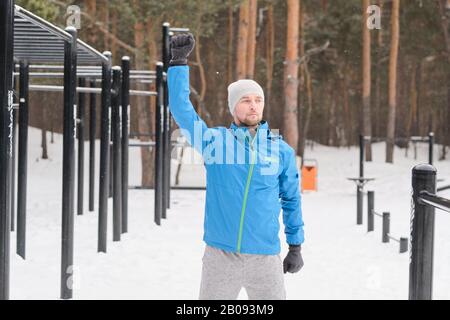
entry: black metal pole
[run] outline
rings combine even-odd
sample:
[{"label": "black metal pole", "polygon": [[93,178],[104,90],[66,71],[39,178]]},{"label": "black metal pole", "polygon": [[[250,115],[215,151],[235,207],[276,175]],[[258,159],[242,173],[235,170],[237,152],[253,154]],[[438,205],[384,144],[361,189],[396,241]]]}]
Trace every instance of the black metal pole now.
[{"label": "black metal pole", "polygon": [[13,57],[14,21],[14,0],[5,0],[0,2],[0,167],[3,174],[0,175],[0,300],[4,300],[9,299],[10,259],[10,220],[9,203],[11,199],[9,195],[9,190],[8,177],[10,170],[11,145],[10,132],[10,128],[13,97],[13,66],[14,62]]},{"label": "black metal pole", "polygon": [[[77,121],[78,133],[78,185],[77,198],[78,202],[77,206],[78,212],[77,210],[78,215],[82,215],[84,210],[84,173],[84,130],[85,108],[85,94],[79,91],[78,96]],[[84,78],[79,78],[79,87],[85,87],[86,82]]]},{"label": "black metal pole", "polygon": [[[17,108],[13,108],[12,113],[12,148],[11,165],[10,178],[11,192],[10,209],[11,215],[10,217],[11,231],[15,231],[15,216],[16,212],[15,207],[15,201],[16,187],[15,189],[16,181],[15,183],[16,177],[16,156],[17,134]],[[13,99],[13,103],[17,103],[17,86],[16,84],[17,82],[15,77],[13,80],[13,90],[14,94]],[[14,69],[15,72],[15,66]]]},{"label": "black metal pole", "polygon": [[368,191],[368,211],[367,209],[368,216],[367,214],[368,220],[368,225],[367,223],[368,230],[366,231],[370,232],[374,230],[374,199],[375,195],[374,191]]},{"label": "black metal pole", "polygon": [[429,148],[429,162],[427,162],[431,165],[433,165],[433,159],[434,141],[434,133],[432,132],[430,132],[428,136]]},{"label": "black metal pole", "polygon": [[[110,120],[109,116],[111,101],[111,61],[102,63],[102,83],[101,106],[101,132],[100,153],[99,184],[99,215],[98,238],[98,252],[106,252],[107,248],[107,226],[108,206],[109,184],[109,165],[110,137],[109,132]],[[108,51],[103,54],[108,56]]]},{"label": "black metal pole", "polygon": [[358,182],[357,187],[357,225],[361,225],[363,222],[363,189],[362,182]]},{"label": "black metal pole", "polygon": [[383,243],[387,243],[390,242],[389,234],[390,232],[390,213],[388,212],[383,212],[382,219],[382,241]]},{"label": "black metal pole", "polygon": [[122,227],[121,218],[122,214],[121,212],[122,208],[121,197],[122,190],[121,185],[121,157],[120,152],[121,146],[120,123],[120,109],[121,71],[120,66],[113,67],[112,99],[111,103],[112,107],[112,121],[113,143],[113,241],[120,241],[121,235],[121,225]]},{"label": "black metal pole", "polygon": [[360,180],[357,183],[357,225],[361,225],[363,222],[363,185],[364,181],[362,180],[364,177],[364,149],[365,145],[364,141],[364,137],[363,135],[359,135],[359,176]]},{"label": "black metal pole", "polygon": [[62,203],[62,245],[61,276],[61,299],[70,299],[73,295],[73,252],[74,230],[74,200],[75,178],[75,138],[76,132],[74,108],[76,94],[77,48],[77,30],[73,27],[67,27],[66,31],[71,34],[72,39],[65,42],[64,59],[64,117],[63,140],[63,171],[62,194],[63,198]]},{"label": "black metal pole", "polygon": [[[94,211],[94,205],[95,197],[94,193],[95,185],[95,153],[96,147],[95,149],[96,131],[96,94],[91,92],[90,97],[90,130],[89,134],[90,138],[89,163],[89,211]],[[96,88],[95,80],[90,80],[90,88]]]},{"label": "black metal pole", "polygon": [[[163,196],[162,218],[165,219],[167,218],[167,212],[166,208],[169,208],[170,198],[169,200],[170,184],[170,152],[171,154],[170,145],[170,130],[169,126],[170,120],[170,113],[168,109],[168,88],[167,83],[163,80],[163,109],[162,113],[163,121],[163,126],[162,133],[163,131],[162,141],[163,163],[162,167],[163,173]],[[169,33],[170,29],[170,24],[166,22],[163,25],[163,36],[162,40],[163,44],[162,53],[163,71],[167,74],[170,57],[170,37]]]},{"label": "black metal pole", "polygon": [[28,146],[28,114],[29,116],[28,104],[29,66],[27,62],[21,61],[20,64],[20,87],[19,110],[19,135],[18,158],[18,185],[17,208],[17,248],[16,250],[18,255],[25,259],[26,255],[26,227],[27,193],[27,168]]},{"label": "black metal pole", "polygon": [[122,84],[121,95],[122,117],[122,233],[128,232],[128,171],[129,152],[128,148],[129,138],[129,120],[128,116],[129,108],[130,72],[130,58],[125,55],[122,59]]},{"label": "black metal pole", "polygon": [[399,253],[403,253],[408,251],[408,238],[404,237],[401,237],[400,240],[400,244]]},{"label": "black metal pole", "polygon": [[432,300],[432,295],[433,264],[434,230],[434,219],[435,211],[434,207],[420,203],[418,199],[420,191],[436,192],[436,169],[432,166],[428,164],[416,165],[412,170],[413,206],[411,221],[411,233],[410,237],[411,241],[410,264],[409,269],[409,300]]},{"label": "black metal pole", "polygon": [[154,219],[156,224],[159,225],[161,224],[161,220],[163,208],[163,199],[162,195],[163,191],[163,181],[162,168],[163,164],[162,141],[162,135],[163,121],[162,114],[164,106],[163,101],[163,63],[157,63],[157,77],[156,81],[157,99],[156,109],[155,116],[156,116],[155,123],[155,192],[155,215]]},{"label": "black metal pole", "polygon": [[364,178],[364,154],[365,144],[364,137],[365,136],[361,135],[359,137],[359,176],[360,178]]},{"label": "black metal pole", "polygon": [[[110,150],[109,153],[110,157],[109,160],[110,164],[109,169],[109,192],[108,197],[111,198],[113,197],[113,186],[114,180],[113,178],[114,174],[113,169],[114,171],[114,159],[113,144],[114,136],[112,118],[112,113],[113,113],[112,109],[112,105],[111,104],[109,111],[110,127],[109,125],[110,137],[110,142],[109,146]],[[111,99],[113,99],[112,97],[111,95]]]}]

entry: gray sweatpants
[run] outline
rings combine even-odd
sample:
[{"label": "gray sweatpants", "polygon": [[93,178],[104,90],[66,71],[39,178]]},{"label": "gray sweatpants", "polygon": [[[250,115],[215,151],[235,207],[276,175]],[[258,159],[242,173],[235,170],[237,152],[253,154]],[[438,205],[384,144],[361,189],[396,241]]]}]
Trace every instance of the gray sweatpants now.
[{"label": "gray sweatpants", "polygon": [[242,254],[229,252],[213,247],[207,245],[204,252],[203,261],[202,275],[199,298],[201,300],[233,300],[237,298],[242,286],[246,289],[249,300],[286,300],[286,295],[284,283],[283,267],[281,259],[279,255],[266,255]]}]

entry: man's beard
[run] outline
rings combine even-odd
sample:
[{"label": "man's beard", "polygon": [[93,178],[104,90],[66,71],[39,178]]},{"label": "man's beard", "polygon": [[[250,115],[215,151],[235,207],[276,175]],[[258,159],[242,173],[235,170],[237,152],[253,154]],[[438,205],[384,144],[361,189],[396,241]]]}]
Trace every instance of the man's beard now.
[{"label": "man's beard", "polygon": [[262,118],[258,116],[258,117],[253,120],[246,118],[244,120],[240,120],[241,124],[243,124],[243,125],[248,127],[249,126],[254,126],[261,122]]}]

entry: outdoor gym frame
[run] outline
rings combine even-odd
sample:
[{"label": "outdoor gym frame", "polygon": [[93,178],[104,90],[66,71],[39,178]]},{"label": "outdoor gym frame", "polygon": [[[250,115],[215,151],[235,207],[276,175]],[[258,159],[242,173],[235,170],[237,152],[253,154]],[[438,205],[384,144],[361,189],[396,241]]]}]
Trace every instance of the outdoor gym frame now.
[{"label": "outdoor gym frame", "polygon": [[[14,212],[14,173],[13,156],[15,148],[15,124],[14,109],[19,108],[19,128],[17,202],[17,254],[25,259],[26,245],[27,159],[28,127],[28,93],[33,90],[63,92],[64,105],[62,195],[61,284],[61,299],[72,299],[74,232],[75,154],[76,132],[78,128],[78,215],[83,214],[84,156],[84,142],[85,94],[90,93],[90,113],[89,210],[94,211],[95,117],[95,94],[101,94],[101,120],[99,190],[99,207],[98,252],[106,252],[109,180],[113,180],[113,241],[120,241],[120,234],[128,230],[128,124],[129,96],[133,95],[162,97],[162,84],[157,92],[130,90],[130,81],[164,83],[162,65],[158,64],[157,71],[130,70],[130,60],[127,56],[122,59],[122,67],[111,67],[111,53],[100,53],[77,38],[77,30],[71,26],[63,30],[57,27],[14,4],[13,0],[0,2],[0,140],[0,169],[2,173],[0,177],[0,299],[9,299],[10,239],[11,222]],[[64,86],[50,86],[34,85],[29,83],[30,78],[64,78]],[[15,76],[19,77],[20,87],[19,103],[13,103]],[[112,137],[112,163],[110,163],[110,133]],[[33,72],[40,69],[63,71],[61,72]],[[96,81],[101,81],[101,88],[95,88]],[[78,91],[78,108],[76,108],[76,95]],[[14,72],[17,65],[19,72]]]},{"label": "outdoor gym frame", "polygon": [[[366,142],[370,141],[373,142],[385,141],[385,138],[374,138],[374,137],[359,135],[359,177],[355,178],[349,178],[347,179],[356,183],[357,190],[356,192],[357,198],[356,213],[356,217],[357,225],[361,225],[363,222],[363,206],[364,186],[369,182],[375,180],[375,178],[366,178],[364,175],[365,147]],[[404,140],[409,141],[414,141],[414,143],[420,142],[424,142],[428,143],[428,162],[431,166],[433,163],[434,137],[434,132],[430,132],[427,137],[411,137],[411,139],[397,138],[396,141],[400,141]]]}]

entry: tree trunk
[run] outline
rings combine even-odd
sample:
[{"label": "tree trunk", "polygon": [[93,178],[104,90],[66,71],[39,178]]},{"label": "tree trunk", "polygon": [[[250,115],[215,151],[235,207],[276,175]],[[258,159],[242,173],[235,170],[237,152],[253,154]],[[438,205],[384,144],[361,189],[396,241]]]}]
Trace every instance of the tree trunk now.
[{"label": "tree trunk", "polygon": [[249,23],[248,34],[247,57],[246,78],[250,79],[254,79],[255,60],[256,44],[256,34],[257,12],[257,0],[249,0]]},{"label": "tree trunk", "polygon": [[[371,123],[370,97],[371,87],[371,42],[370,31],[366,24],[368,17],[367,9],[370,4],[370,0],[362,0],[363,19],[362,20],[362,36],[363,48],[362,71],[363,86],[362,99],[362,128],[361,133],[365,136],[372,136]],[[372,150],[370,141],[365,144],[366,148],[365,150],[366,154],[366,161],[372,161]]]},{"label": "tree trunk", "polygon": [[399,44],[399,14],[400,0],[392,0],[391,27],[391,44],[389,66],[389,90],[388,97],[389,111],[387,132],[386,155],[386,162],[393,163],[395,132],[396,106],[396,95],[397,73],[398,48]]},{"label": "tree trunk", "polygon": [[[381,75],[382,59],[383,37],[382,28],[377,30],[377,35],[376,66],[376,73],[375,86],[374,109],[374,124],[375,122],[374,131],[374,135],[378,137],[381,133],[380,125],[382,120],[380,116],[381,112],[381,97],[382,93],[381,86]],[[384,0],[378,0],[378,5],[382,13]]]},{"label": "tree trunk", "polygon": [[[87,14],[95,19],[96,17],[96,11],[97,7],[96,4],[96,0],[86,0],[84,1],[85,5],[85,9]],[[87,35],[90,46],[91,45],[95,46],[96,44],[96,33],[93,28],[93,24],[92,21],[89,21],[89,24],[87,28]]]},{"label": "tree trunk", "polygon": [[227,58],[227,79],[228,79],[227,83],[229,84],[234,81],[232,80],[234,79],[233,72],[233,68],[234,64],[233,59],[233,48],[234,34],[233,13],[233,7],[232,2],[233,1],[229,0],[228,15],[228,37]]},{"label": "tree trunk", "polygon": [[412,70],[410,82],[410,95],[409,93],[410,101],[410,109],[406,130],[407,137],[411,137],[413,129],[414,129],[414,124],[416,123],[417,105],[417,96],[418,98],[417,91],[417,68],[415,63],[412,67]]},{"label": "tree trunk", "polygon": [[[205,71],[201,55],[201,48],[200,37],[197,37],[196,42],[195,48],[196,52],[196,65],[198,66],[199,70],[200,80],[201,84],[200,93],[200,98],[203,102],[204,101],[206,93],[207,88],[207,84]],[[199,116],[202,117],[202,111],[204,110],[199,109],[198,112],[199,112]],[[201,34],[198,31],[197,34]]]},{"label": "tree trunk", "polygon": [[[100,3],[99,7],[101,8],[100,15],[100,20],[103,24],[103,28],[106,30],[109,30],[109,4],[107,0],[101,0]],[[108,38],[107,37],[103,37],[103,50],[108,50],[110,47],[110,43]]]},{"label": "tree trunk", "polygon": [[313,105],[313,101],[312,82],[311,76],[309,72],[307,61],[307,60],[304,62],[305,80],[308,105],[308,108],[305,116],[305,120],[303,128],[303,137],[304,143],[302,144],[303,150],[301,150],[301,154],[303,158],[304,156],[306,145],[306,140],[308,136],[309,127],[312,114]]},{"label": "tree trunk", "polygon": [[287,5],[287,34],[286,41],[287,41],[284,78],[285,106],[283,115],[284,133],[286,142],[294,149],[297,155],[298,143],[298,123],[297,119],[298,105],[298,69],[299,64],[298,57],[299,29],[300,0],[288,0]]},{"label": "tree trunk", "polygon": [[[450,0],[438,0],[440,14],[441,18],[440,20],[446,46],[447,58],[450,64],[450,42],[449,29],[448,31],[449,26],[450,4]],[[447,124],[445,132],[446,137],[443,142],[444,147],[443,154],[442,158],[445,159],[446,154],[445,145],[450,146],[450,125],[448,125],[450,122],[450,75],[447,75],[447,103],[446,122]]]},{"label": "tree trunk", "polygon": [[239,80],[245,78],[247,70],[246,69],[247,64],[246,55],[248,51],[248,47],[249,15],[249,0],[245,0],[240,6],[239,21],[239,27],[236,53],[237,57],[236,61],[236,76]]},{"label": "tree trunk", "polygon": [[111,51],[113,59],[114,59],[115,57],[116,61],[118,61],[117,53],[117,12],[114,8],[111,15],[111,32],[114,36],[111,43]]},{"label": "tree trunk", "polygon": [[[152,17],[147,17],[146,27],[147,31],[148,47],[149,64],[148,65],[149,70],[154,70],[156,65],[158,52],[157,48],[157,44],[155,34],[153,27],[160,26],[160,21],[152,19]],[[156,97],[151,97],[147,98],[149,104],[148,117],[148,133],[155,133],[155,129],[156,101]],[[155,148],[150,148],[148,157],[151,159],[149,166],[148,173],[149,176],[148,179],[154,187],[154,166]],[[156,91],[156,83],[154,82],[150,84],[150,91]]]},{"label": "tree trunk", "polygon": [[336,100],[334,96],[332,88],[330,88],[329,90],[328,88],[327,96],[329,96],[330,104],[328,121],[329,125],[328,144],[330,146],[336,146],[336,137],[337,133],[336,118]]},{"label": "tree trunk", "polygon": [[347,131],[346,140],[349,147],[351,144],[353,133],[352,121],[351,120],[350,106],[349,99],[350,101],[349,93],[348,89],[349,90],[347,70],[347,65],[345,65],[343,75],[343,80],[342,84],[343,88],[343,108],[345,116],[345,123],[346,133]]},{"label": "tree trunk", "polygon": [[[138,122],[138,132],[145,135],[140,137],[140,141],[148,141],[151,139],[146,134],[150,133],[150,120],[148,112],[149,107],[143,97],[136,97],[135,100],[136,106],[131,110],[133,111],[137,110]],[[134,25],[134,40],[136,49],[135,62],[136,69],[141,70],[146,68],[144,57],[145,31],[144,23],[138,19]],[[141,148],[142,180],[142,186],[148,187],[152,187],[154,182],[153,179],[153,166],[152,155],[148,147],[143,147]],[[136,86],[138,90],[144,90],[143,84],[137,82]]]},{"label": "tree trunk", "polygon": [[268,7],[267,16],[267,32],[266,55],[266,93],[265,110],[266,118],[270,125],[271,115],[271,104],[272,90],[273,74],[274,52],[274,44],[275,40],[274,27],[273,10],[273,6],[271,3]]},{"label": "tree trunk", "polygon": [[[299,104],[297,121],[300,135],[298,141],[299,155],[302,160],[302,167],[303,163],[305,149],[306,137],[303,133],[304,113],[305,107],[304,109],[305,103],[304,95],[305,89],[305,70],[304,63],[300,64],[300,69],[299,92],[298,102]],[[300,2],[299,31],[299,54],[301,58],[305,56],[304,35],[304,18],[305,14],[304,12],[304,8]]]}]

